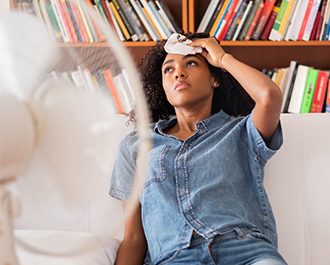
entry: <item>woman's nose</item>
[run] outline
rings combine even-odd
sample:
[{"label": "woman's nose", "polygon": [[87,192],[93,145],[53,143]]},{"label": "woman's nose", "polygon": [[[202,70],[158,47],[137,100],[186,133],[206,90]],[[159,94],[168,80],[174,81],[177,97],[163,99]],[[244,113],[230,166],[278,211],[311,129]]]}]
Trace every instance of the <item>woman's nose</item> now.
[{"label": "woman's nose", "polygon": [[179,67],[176,71],[175,77],[176,79],[185,78],[186,77],[186,73],[181,69]]}]

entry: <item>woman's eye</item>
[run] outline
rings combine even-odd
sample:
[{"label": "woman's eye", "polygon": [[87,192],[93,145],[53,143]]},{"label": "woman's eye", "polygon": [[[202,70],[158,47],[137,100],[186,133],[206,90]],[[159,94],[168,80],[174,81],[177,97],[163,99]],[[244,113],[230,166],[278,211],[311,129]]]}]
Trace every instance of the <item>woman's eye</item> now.
[{"label": "woman's eye", "polygon": [[188,61],[186,65],[187,66],[191,66],[196,65],[198,64],[194,61]]},{"label": "woman's eye", "polygon": [[170,73],[169,72],[173,69],[169,67],[164,69],[164,74]]}]

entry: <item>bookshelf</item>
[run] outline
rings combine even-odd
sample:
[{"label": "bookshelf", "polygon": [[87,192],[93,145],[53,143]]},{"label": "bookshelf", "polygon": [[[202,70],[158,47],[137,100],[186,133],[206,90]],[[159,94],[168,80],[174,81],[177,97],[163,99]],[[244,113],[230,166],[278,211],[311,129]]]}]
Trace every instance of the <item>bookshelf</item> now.
[{"label": "bookshelf", "polygon": [[[327,55],[330,54],[330,41],[255,41],[252,40],[248,41],[222,41],[221,44],[224,48],[226,52],[233,54],[236,58],[260,70],[263,68],[270,69],[289,66],[291,60],[295,60],[302,64],[304,64],[322,69],[330,69],[330,61]],[[189,0],[189,23],[188,28],[191,32],[196,30],[211,0]]]}]

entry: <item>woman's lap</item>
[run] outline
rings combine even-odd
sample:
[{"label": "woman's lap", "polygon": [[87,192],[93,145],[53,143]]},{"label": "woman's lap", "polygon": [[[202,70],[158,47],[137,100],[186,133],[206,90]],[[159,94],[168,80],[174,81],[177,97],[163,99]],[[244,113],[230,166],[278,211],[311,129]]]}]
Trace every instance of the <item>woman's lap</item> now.
[{"label": "woman's lap", "polygon": [[193,236],[191,244],[189,248],[176,251],[162,258],[162,259],[156,263],[160,265],[169,264],[186,264],[195,265],[199,264],[208,265],[217,265],[221,264],[230,265],[285,265],[285,262],[274,246],[265,240],[259,237],[252,231],[244,233],[241,237],[234,233],[231,233],[225,236],[218,236],[212,240],[207,240],[197,235]]}]

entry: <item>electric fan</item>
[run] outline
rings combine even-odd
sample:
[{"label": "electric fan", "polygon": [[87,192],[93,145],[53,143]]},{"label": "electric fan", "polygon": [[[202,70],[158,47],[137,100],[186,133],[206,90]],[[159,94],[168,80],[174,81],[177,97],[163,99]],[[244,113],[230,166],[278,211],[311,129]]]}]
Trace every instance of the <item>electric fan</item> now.
[{"label": "electric fan", "polygon": [[[45,255],[60,256],[68,256],[84,254],[100,247],[123,228],[124,220],[115,214],[109,218],[102,215],[102,204],[97,212],[90,209],[90,204],[100,196],[107,196],[110,182],[112,168],[116,159],[118,135],[122,134],[122,124],[128,118],[117,113],[128,113],[134,108],[137,119],[137,130],[140,138],[139,155],[139,164],[136,171],[135,182],[130,208],[131,212],[137,204],[147,162],[147,154],[151,144],[149,137],[147,108],[135,66],[130,56],[108,24],[89,6],[83,1],[77,1],[77,7],[101,33],[105,40],[101,46],[69,45],[60,48],[47,28],[37,17],[23,12],[12,12],[0,15],[0,152],[0,201],[1,205],[0,218],[0,264],[18,264],[13,245],[18,245],[25,250]],[[99,218],[100,224],[110,226],[107,234],[95,240],[81,240],[79,233],[86,230],[86,218]],[[17,232],[23,225],[28,223],[31,230]]]}]

